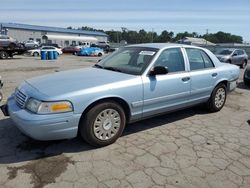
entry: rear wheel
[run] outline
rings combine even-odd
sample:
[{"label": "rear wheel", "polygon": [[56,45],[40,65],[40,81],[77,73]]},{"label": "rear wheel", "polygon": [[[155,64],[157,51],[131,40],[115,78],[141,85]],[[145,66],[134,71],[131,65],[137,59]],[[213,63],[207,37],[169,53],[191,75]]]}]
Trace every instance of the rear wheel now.
[{"label": "rear wheel", "polygon": [[1,51],[0,54],[0,59],[7,59],[9,55],[8,54],[7,52],[3,51]]},{"label": "rear wheel", "polygon": [[102,53],[98,53],[98,56],[101,57],[102,55]]},{"label": "rear wheel", "polygon": [[36,57],[40,55],[39,54],[38,52],[34,52],[33,55],[34,56]]},{"label": "rear wheel", "polygon": [[83,139],[91,145],[99,147],[108,145],[114,143],[121,135],[124,129],[126,121],[125,114],[123,109],[120,105],[113,101],[105,101],[107,102],[103,102],[96,105],[87,112],[82,119],[79,126],[80,134]]},{"label": "rear wheel", "polygon": [[211,112],[216,112],[220,111],[223,107],[226,101],[227,93],[225,84],[224,84],[220,83],[222,84],[217,85],[213,91],[208,102],[207,103],[208,110]]}]

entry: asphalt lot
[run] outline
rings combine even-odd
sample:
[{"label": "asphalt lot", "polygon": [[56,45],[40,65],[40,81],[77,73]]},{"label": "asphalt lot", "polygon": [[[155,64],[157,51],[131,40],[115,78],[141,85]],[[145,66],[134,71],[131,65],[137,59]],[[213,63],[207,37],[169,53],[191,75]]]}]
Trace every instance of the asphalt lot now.
[{"label": "asphalt lot", "polygon": [[[0,112],[0,187],[33,187],[37,188],[42,187],[136,187],[165,187],[169,188],[180,187],[186,188],[190,187],[205,188],[239,187],[250,188],[250,88],[247,88],[242,84],[242,74],[237,89],[228,96],[225,106],[220,112],[210,114],[200,107],[196,107],[173,113],[153,118],[127,126],[122,137],[115,143],[109,146],[97,149],[90,146],[78,138],[67,140],[44,142],[35,141],[26,137],[15,127],[10,119],[5,117]],[[0,61],[0,72],[5,84],[3,88],[4,101],[24,79],[57,71],[76,69],[93,65],[99,59],[95,57],[80,57],[68,55],[64,55],[55,61],[42,61],[38,58],[22,56],[16,56],[12,59]]]}]

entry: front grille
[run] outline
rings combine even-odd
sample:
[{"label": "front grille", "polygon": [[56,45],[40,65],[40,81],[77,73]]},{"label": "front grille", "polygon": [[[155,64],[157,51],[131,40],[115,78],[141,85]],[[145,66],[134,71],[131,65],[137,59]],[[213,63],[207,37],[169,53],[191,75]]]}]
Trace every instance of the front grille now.
[{"label": "front grille", "polygon": [[15,98],[16,102],[19,107],[24,108],[27,96],[24,94],[19,90],[17,90],[15,94]]}]

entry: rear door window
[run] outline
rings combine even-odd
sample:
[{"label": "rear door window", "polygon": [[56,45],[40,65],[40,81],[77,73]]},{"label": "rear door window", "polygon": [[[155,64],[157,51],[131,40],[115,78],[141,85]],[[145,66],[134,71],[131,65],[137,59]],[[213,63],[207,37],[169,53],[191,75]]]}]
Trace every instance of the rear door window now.
[{"label": "rear door window", "polygon": [[212,61],[209,57],[203,50],[192,48],[186,48],[187,55],[189,60],[190,68],[191,71],[196,70],[204,69],[206,68],[210,68],[214,67],[214,65]]}]

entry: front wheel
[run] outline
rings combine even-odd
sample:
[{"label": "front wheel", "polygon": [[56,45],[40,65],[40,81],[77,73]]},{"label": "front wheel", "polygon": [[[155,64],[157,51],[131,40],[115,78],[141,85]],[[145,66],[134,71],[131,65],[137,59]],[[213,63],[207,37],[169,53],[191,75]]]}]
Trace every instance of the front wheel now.
[{"label": "front wheel", "polygon": [[113,101],[105,101],[107,102],[103,102],[99,103],[92,108],[85,114],[80,123],[79,128],[80,134],[83,139],[90,144],[94,146],[100,147],[108,145],[113,143],[121,136],[124,129],[126,123],[126,119],[124,111],[122,107],[117,103]]},{"label": "front wheel", "polygon": [[7,59],[9,55],[8,54],[8,53],[4,51],[0,51],[0,59]]},{"label": "front wheel", "polygon": [[211,95],[210,98],[207,103],[208,110],[211,112],[216,112],[220,111],[223,107],[226,101],[227,93],[226,87],[225,84],[220,84],[216,86]]}]

